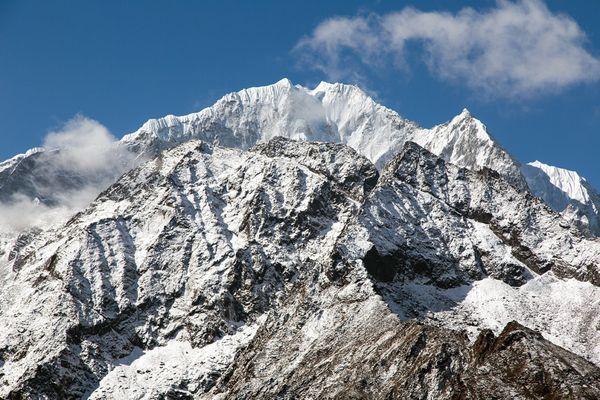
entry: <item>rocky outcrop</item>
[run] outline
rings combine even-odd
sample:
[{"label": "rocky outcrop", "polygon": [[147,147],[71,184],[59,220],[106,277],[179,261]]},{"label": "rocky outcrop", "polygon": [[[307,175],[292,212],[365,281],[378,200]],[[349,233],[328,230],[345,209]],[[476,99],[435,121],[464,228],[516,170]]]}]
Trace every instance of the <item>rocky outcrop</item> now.
[{"label": "rocky outcrop", "polygon": [[[586,263],[597,259],[597,243],[588,241],[540,202],[489,171],[475,172],[450,165],[415,144],[410,144],[379,173],[372,163],[347,146],[294,141],[278,138],[247,151],[224,148],[199,141],[185,142],[122,176],[83,211],[58,228],[17,240],[2,267],[3,290],[0,294],[0,398],[294,398],[539,398],[576,396],[594,398],[599,384],[598,367],[545,340],[540,334],[512,323],[497,338],[486,330],[473,345],[466,333],[443,321],[433,322],[422,313],[424,304],[405,285],[421,285],[434,291],[454,290],[487,278],[517,286],[545,271],[522,261],[512,252],[525,246],[544,263],[552,253],[554,262],[549,268],[558,275],[596,282]],[[548,232],[533,241],[543,228]]]}]

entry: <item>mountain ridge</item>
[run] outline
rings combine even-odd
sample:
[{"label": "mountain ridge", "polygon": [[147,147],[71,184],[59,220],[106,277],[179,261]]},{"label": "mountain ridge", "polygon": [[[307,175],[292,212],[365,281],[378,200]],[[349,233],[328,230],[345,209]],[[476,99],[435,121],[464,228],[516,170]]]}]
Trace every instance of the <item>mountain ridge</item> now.
[{"label": "mountain ridge", "polygon": [[[380,168],[401,149],[406,141],[413,141],[456,165],[473,169],[487,167],[497,171],[507,178],[512,184],[522,189],[529,188],[533,194],[541,198],[568,220],[576,222],[579,226],[595,235],[600,234],[600,201],[579,203],[559,204],[549,198],[547,190],[539,189],[544,185],[529,176],[526,180],[527,167],[516,160],[489,134],[485,125],[477,119],[466,109],[446,123],[426,129],[404,118],[394,111],[377,103],[357,86],[338,83],[321,82],[312,90],[292,83],[289,79],[285,78],[272,85],[252,88],[228,94],[214,105],[203,110],[183,117],[183,128],[175,122],[177,117],[169,116],[167,120],[151,120],[136,132],[122,139],[127,142],[155,131],[161,132],[171,124],[187,133],[191,137],[198,136],[203,139],[203,128],[195,128],[193,120],[203,113],[207,113],[222,102],[229,102],[242,92],[253,102],[260,102],[261,90],[273,95],[281,95],[289,92],[304,100],[298,102],[311,113],[311,117],[287,115],[293,119],[304,121],[309,120],[306,124],[298,126],[277,126],[275,135],[271,126],[261,135],[261,123],[254,121],[254,137],[236,144],[245,148],[261,140],[267,140],[275,136],[282,136],[294,139],[325,141],[336,141],[347,144],[371,160]],[[559,189],[565,183],[558,180],[552,181],[551,186]],[[306,93],[317,100],[301,95]]]},{"label": "mountain ridge", "polygon": [[[272,85],[249,88],[227,94],[213,105],[198,112],[179,117],[172,115],[157,119],[150,119],[135,132],[124,136],[119,143],[126,153],[131,152],[136,159],[113,164],[122,166],[117,170],[107,167],[107,171],[98,171],[114,181],[121,173],[143,161],[144,157],[154,157],[161,151],[193,138],[221,145],[246,149],[259,142],[278,136],[304,140],[346,143],[372,161],[380,168],[410,140],[415,142],[456,165],[473,169],[487,167],[499,172],[514,185],[522,189],[528,188],[571,221],[593,234],[600,233],[599,200],[594,203],[564,202],[556,203],[546,193],[560,189],[561,182],[544,182],[544,178],[530,173],[526,182],[527,166],[519,163],[489,135],[485,126],[466,109],[446,123],[427,130],[402,117],[396,112],[377,103],[356,85],[322,82],[312,90],[295,84],[285,78]],[[37,198],[45,205],[52,205],[56,200],[34,190],[15,187],[4,191],[4,202],[10,203],[11,196],[23,194],[32,201]],[[17,177],[24,182],[48,179],[40,166]],[[18,156],[12,160],[31,158],[27,156]],[[4,185],[5,178],[0,175],[0,185]],[[51,158],[44,163],[53,165]],[[97,193],[107,185],[101,184]],[[70,188],[61,188],[56,191],[64,191]],[[78,171],[66,171],[76,175]]]},{"label": "mountain ridge", "polygon": [[574,171],[548,165],[536,160],[521,167],[521,171],[533,192],[541,198],[554,209],[560,212],[566,219],[578,222],[582,228],[588,229],[597,236],[600,232],[600,194],[582,177]]},{"label": "mountain ridge", "polygon": [[[550,204],[566,218],[594,234],[599,234],[598,207],[574,202],[560,210],[540,188],[547,184],[532,181],[526,182],[524,175],[526,169],[489,135],[487,128],[466,109],[448,122],[429,129],[422,128],[392,110],[377,103],[357,86],[335,83],[322,82],[313,89],[304,88],[285,78],[272,85],[250,88],[227,94],[213,105],[198,112],[179,117],[172,115],[147,121],[135,132],[124,136],[119,143],[126,150],[142,158],[136,162],[127,162],[118,172],[108,171],[113,180],[123,172],[142,161],[144,156],[155,157],[160,151],[192,138],[196,138],[227,146],[246,148],[276,136],[316,141],[345,142],[373,161],[380,169],[409,139],[460,166],[474,168],[489,167],[501,173],[515,185],[523,189],[527,187]],[[44,194],[23,190],[24,194],[32,200],[39,197],[46,206],[56,200],[51,198],[46,204]],[[36,170],[18,178],[25,181],[36,180],[36,175],[44,176],[42,172]],[[19,192],[19,187],[5,192],[6,201]],[[14,158],[21,158],[28,159],[28,154]]]},{"label": "mountain ridge", "polygon": [[[276,138],[245,151],[193,140],[182,143],[126,173],[65,225],[24,239],[12,249],[9,264],[3,266],[5,289],[0,295],[0,396],[8,398],[92,398],[167,397],[200,398],[389,397],[453,398],[466,390],[470,397],[531,398],[531,387],[540,399],[548,392],[560,397],[572,392],[592,398],[599,392],[590,382],[600,382],[599,367],[545,339],[546,334],[561,333],[555,340],[580,354],[600,341],[600,335],[592,329],[583,336],[579,327],[593,325],[600,315],[590,306],[589,314],[569,315],[571,325],[560,325],[565,313],[538,319],[524,313],[517,324],[493,314],[490,321],[478,321],[480,332],[460,332],[470,320],[465,295],[450,302],[423,301],[424,290],[409,290],[421,284],[433,297],[456,293],[485,279],[507,283],[503,296],[516,300],[525,281],[556,273],[561,281],[571,277],[599,284],[587,271],[587,262],[600,256],[600,243],[581,237],[538,199],[521,192],[492,170],[472,171],[448,163],[410,141],[380,174],[371,162],[346,145],[319,143]],[[527,247],[546,270],[519,260]],[[549,304],[531,302],[532,314],[543,314]],[[574,308],[582,299],[563,297],[558,304]],[[599,287],[589,284],[589,300],[598,299]],[[552,227],[556,234],[539,235],[539,227]],[[534,322],[543,335],[524,327]]]}]

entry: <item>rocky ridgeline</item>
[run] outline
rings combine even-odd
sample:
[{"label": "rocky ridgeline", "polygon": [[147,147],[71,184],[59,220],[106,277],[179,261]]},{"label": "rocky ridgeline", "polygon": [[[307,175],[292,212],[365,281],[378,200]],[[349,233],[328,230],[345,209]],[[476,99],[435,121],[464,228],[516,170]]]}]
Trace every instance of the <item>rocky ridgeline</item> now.
[{"label": "rocky ridgeline", "polygon": [[[600,398],[600,368],[584,358],[578,343],[595,344],[600,333],[563,332],[564,349],[545,339],[543,335],[514,321],[492,332],[482,323],[473,337],[461,330],[469,321],[460,313],[445,321],[444,315],[461,304],[423,302],[417,286],[442,296],[449,291],[471,290],[482,280],[491,279],[516,290],[542,275],[564,280],[571,278],[597,292],[600,243],[568,223],[543,203],[495,171],[462,169],[410,142],[378,172],[373,163],[348,146],[275,138],[245,151],[189,139],[123,175],[89,206],[61,226],[14,240],[2,267],[3,290],[0,296],[0,398],[249,398],[424,398],[428,399],[491,398]],[[547,320],[548,332],[563,317]]]}]

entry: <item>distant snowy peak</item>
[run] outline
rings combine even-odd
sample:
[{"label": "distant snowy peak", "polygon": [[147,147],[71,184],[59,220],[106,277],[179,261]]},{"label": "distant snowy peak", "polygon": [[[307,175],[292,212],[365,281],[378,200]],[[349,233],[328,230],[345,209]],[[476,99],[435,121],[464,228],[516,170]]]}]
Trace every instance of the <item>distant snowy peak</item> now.
[{"label": "distant snowy peak", "polygon": [[25,153],[17,155],[11,158],[0,163],[0,172],[12,170],[19,164],[22,160],[41,152],[46,150],[42,147],[36,147],[31,149],[30,149]]},{"label": "distant snowy peak", "polygon": [[294,84],[288,79],[283,79],[276,83],[268,86],[250,88],[225,95],[212,106],[199,112],[180,117],[170,116],[148,121],[136,132],[122,139],[128,146],[146,151],[155,152],[190,139],[199,139],[227,146],[246,148],[278,136],[299,140],[340,142],[348,145],[367,157],[380,168],[399,151],[407,141],[414,141],[443,158],[460,166],[475,169],[486,167],[493,169],[505,176],[514,184],[521,187],[525,186],[519,171],[519,166],[489,135],[484,125],[465,110],[449,122],[430,129],[423,129],[413,122],[402,117],[396,112],[379,104],[357,86],[338,83],[321,82],[313,90]]},{"label": "distant snowy peak", "polygon": [[428,150],[455,165],[472,169],[489,168],[501,174],[514,186],[521,189],[526,187],[525,183],[519,169],[519,163],[490,136],[485,125],[477,119],[465,108],[462,112],[447,123],[436,126],[431,129],[422,130],[419,135],[415,136],[414,141]]},{"label": "distant snowy peak", "polygon": [[551,166],[536,160],[536,161],[527,164],[528,165],[539,170],[547,176],[550,183],[563,192],[570,198],[585,204],[590,201],[590,195],[584,184],[586,183],[585,178],[581,177],[577,172],[562,168]]},{"label": "distant snowy peak", "polygon": [[306,89],[293,86],[287,78],[272,85],[250,88],[225,95],[212,106],[195,113],[180,117],[170,115],[164,118],[148,120],[138,131],[124,137],[123,141],[137,147],[141,144],[156,146],[162,149],[190,139],[201,139],[227,146],[248,148],[260,141],[265,141],[276,136],[284,136],[289,138],[319,141],[336,141],[337,133],[328,125],[323,108],[319,100],[308,94]]},{"label": "distant snowy peak", "polygon": [[551,166],[539,161],[535,161],[522,166],[521,171],[526,180],[529,187],[533,194],[541,198],[551,207],[562,214],[566,219],[571,220],[588,229],[596,235],[600,234],[600,196],[588,182],[576,172],[567,169]]},{"label": "distant snowy peak", "polygon": [[263,142],[277,136],[300,140],[340,142],[348,144],[376,163],[381,164],[399,150],[419,127],[415,124],[400,117],[397,113],[378,104],[359,88],[353,85],[321,83],[312,90],[293,84],[286,78],[272,85],[250,88],[225,95],[212,106],[195,113],[180,117],[170,115],[163,118],[149,120],[137,131],[123,138],[123,142],[135,148],[164,149],[189,139],[199,139],[233,147],[248,148],[259,142]]},{"label": "distant snowy peak", "polygon": [[315,88],[307,93],[320,100],[328,123],[335,126],[338,136],[338,141],[347,144],[368,158],[381,168],[384,163],[400,151],[406,141],[411,140],[420,129],[416,123],[403,118],[396,112],[377,103],[361,89],[355,86],[337,83],[333,84],[322,82]]}]

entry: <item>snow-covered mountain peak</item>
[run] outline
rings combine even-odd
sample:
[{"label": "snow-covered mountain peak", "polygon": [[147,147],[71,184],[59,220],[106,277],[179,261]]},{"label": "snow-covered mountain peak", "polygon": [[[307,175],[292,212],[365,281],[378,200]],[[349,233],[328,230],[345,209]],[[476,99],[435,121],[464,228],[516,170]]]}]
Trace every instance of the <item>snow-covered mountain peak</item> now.
[{"label": "snow-covered mountain peak", "polygon": [[323,92],[329,90],[334,84],[325,81],[321,81],[315,88],[311,90],[311,93],[314,94],[321,92]]},{"label": "snow-covered mountain peak", "polygon": [[521,171],[533,193],[542,199],[555,210],[562,213],[564,217],[577,222],[596,234],[600,234],[600,219],[598,215],[600,208],[600,196],[584,177],[580,176],[577,172],[562,168],[549,165],[537,160],[522,166]]},{"label": "snow-covered mountain peak", "polygon": [[586,180],[575,171],[549,165],[536,160],[527,164],[544,172],[548,177],[552,184],[567,194],[571,198],[586,204],[591,199],[587,189],[583,184]]},{"label": "snow-covered mountain peak", "polygon": [[185,140],[198,139],[233,147],[247,148],[257,143],[266,141],[276,136],[305,140],[347,143],[380,166],[396,152],[418,129],[417,125],[400,117],[397,113],[377,103],[357,86],[335,83],[321,82],[316,88],[311,90],[284,79],[272,85],[250,88],[225,95],[212,106],[193,114],[179,117],[170,116],[148,121],[137,131],[123,138],[123,143],[139,151],[154,153],[162,149],[171,147]]},{"label": "snow-covered mountain peak", "polygon": [[[42,147],[36,147],[26,151],[25,153],[16,155],[13,157],[0,163],[0,172],[7,170],[13,169],[17,165],[18,165],[20,161],[33,155],[42,152],[46,150]],[[2,187],[1,183],[0,187]]]},{"label": "snow-covered mountain peak", "polygon": [[487,131],[487,127],[478,119],[473,116],[467,108],[464,108],[461,113],[456,116],[448,123],[448,127],[458,135],[465,134],[471,135],[477,137],[478,139],[490,142],[494,142],[494,141]]},{"label": "snow-covered mountain peak", "polygon": [[427,130],[423,130],[414,137],[414,141],[431,152],[456,165],[472,169],[479,169],[486,167],[498,172],[506,178],[514,187],[525,188],[526,186],[519,170],[520,164],[490,136],[485,125],[475,117],[465,108],[462,112],[447,122]]},{"label": "snow-covered mountain peak", "polygon": [[372,161],[380,168],[400,150],[406,141],[413,141],[449,161],[471,169],[491,168],[506,176],[514,184],[524,187],[518,164],[490,137],[485,126],[466,109],[450,121],[430,129],[423,129],[413,122],[403,118],[396,112],[378,103],[358,86],[339,83],[320,82],[313,90],[294,84],[288,79],[283,79],[274,84],[250,88],[228,94],[211,106],[199,112],[180,117],[169,116],[148,122],[136,132],[123,138],[123,142],[133,147],[154,153],[189,139],[198,139],[233,147],[247,148],[277,136],[295,139],[336,142],[347,144]]},{"label": "snow-covered mountain peak", "polygon": [[366,92],[359,87],[355,85],[336,82],[332,83],[324,81],[321,81],[313,90],[307,89],[312,95],[314,95],[320,92],[336,92],[348,94],[354,94],[362,97],[366,100],[373,100],[367,94]]},{"label": "snow-covered mountain peak", "polygon": [[291,92],[295,92],[299,90],[288,78],[284,78],[274,83],[269,85],[252,87],[240,90],[240,91],[227,94],[221,100],[237,96],[246,96],[256,101],[263,101],[278,98],[282,96],[286,96]]},{"label": "snow-covered mountain peak", "polygon": [[282,79],[275,83],[274,86],[279,86],[284,87],[291,88],[293,85],[290,79],[286,78],[282,78]]},{"label": "snow-covered mountain peak", "polygon": [[[591,202],[594,194],[589,192],[593,191],[585,178],[581,176],[575,171],[549,165],[536,160],[536,161],[528,163],[527,165],[539,171],[539,174],[543,174],[553,186],[565,194],[571,199],[584,204]],[[530,173],[526,173],[525,177],[533,175]],[[527,168],[527,172],[532,172],[531,168]]]},{"label": "snow-covered mountain peak", "polygon": [[[198,113],[152,120],[117,145],[157,156],[109,180],[112,184],[69,221],[0,240],[0,398],[334,398],[457,398],[468,392],[475,398],[529,398],[532,392],[548,394],[548,381],[562,384],[551,393],[556,398],[600,398],[600,369],[567,349],[600,364],[600,241],[587,237],[520,186],[518,164],[491,139],[482,123],[466,112],[430,130],[420,128],[351,85],[323,84],[312,90],[284,81],[232,93]],[[0,173],[0,185],[7,181],[20,191],[30,182],[28,197],[37,196],[40,182],[53,182],[52,194],[89,183],[89,177],[76,176],[57,187],[65,172],[42,174],[61,150],[26,156],[12,175]],[[380,173],[368,158],[381,164],[390,159]]]},{"label": "snow-covered mountain peak", "polygon": [[[430,129],[421,128],[418,124],[404,118],[395,111],[380,104],[358,86],[340,83],[321,82],[313,89],[294,84],[285,78],[273,84],[245,89],[225,95],[211,106],[197,112],[182,116],[168,115],[162,118],[150,119],[135,132],[125,136],[118,145],[138,156],[136,160],[157,156],[162,151],[194,139],[221,146],[245,149],[278,136],[296,140],[344,143],[369,159],[380,169],[409,141],[413,141],[445,159],[460,166],[475,169],[486,167],[496,170],[517,186],[524,187],[518,164],[488,135],[484,125],[466,110],[447,123]],[[47,199],[47,193],[39,191],[39,185],[25,184],[39,180],[31,175],[47,176],[39,170],[44,168],[40,157],[32,153],[0,165],[0,184],[3,188],[0,198],[12,198],[15,193],[23,193],[29,198]],[[76,173],[56,193],[64,193],[73,185],[79,187],[86,184]],[[49,182],[63,182],[57,176]],[[17,174],[10,173],[19,164]],[[88,197],[92,198],[99,193],[93,192]],[[33,163],[40,168],[29,168]]]}]

